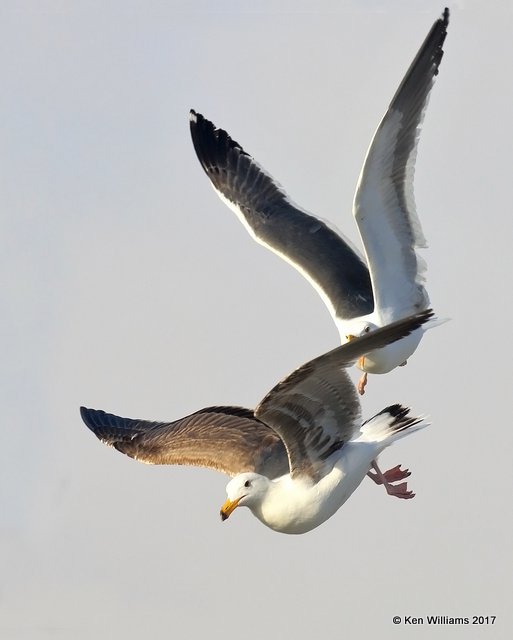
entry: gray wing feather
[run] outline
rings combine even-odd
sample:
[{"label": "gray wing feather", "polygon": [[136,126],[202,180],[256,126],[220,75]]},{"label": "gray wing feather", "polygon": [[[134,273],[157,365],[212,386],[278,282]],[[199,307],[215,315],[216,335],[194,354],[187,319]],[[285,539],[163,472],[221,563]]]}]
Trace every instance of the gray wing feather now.
[{"label": "gray wing feather", "polygon": [[435,22],[406,74],[376,132],[369,148],[359,180],[354,201],[354,214],[364,246],[371,275],[375,303],[378,309],[389,310],[382,320],[386,322],[426,308],[430,302],[424,286],[425,263],[415,249],[427,246],[416,211],[413,187],[416,156],[421,126],[430,93],[442,59],[450,12],[446,8],[442,17]]},{"label": "gray wing feather", "polygon": [[289,471],[288,460],[285,448],[278,435],[255,417],[252,411],[238,407],[210,407],[173,422],[154,422],[124,418],[98,410],[81,407],[81,415],[85,423],[99,439],[123,453],[139,461],[151,464],[167,464],[200,466],[215,469],[233,476],[246,471],[252,471],[274,478]]},{"label": "gray wing feather", "polygon": [[333,316],[347,319],[371,313],[374,307],[370,277],[367,267],[361,258],[342,237],[328,227],[325,223],[294,205],[279,184],[260,167],[248,153],[222,129],[218,129],[202,115],[191,110],[190,121],[191,136],[198,159],[218,194],[233,209],[254,238],[286,260],[311,282],[327,305]]},{"label": "gray wing feather", "polygon": [[[446,37],[449,20],[449,11],[446,7],[441,18],[434,23],[430,31],[409,68],[390,105],[389,110],[399,112],[402,116],[400,134],[395,145],[393,166],[391,174],[399,197],[399,205],[402,211],[407,211],[412,221],[412,234],[419,247],[426,245],[419,222],[416,216],[413,188],[413,178],[416,154],[421,126],[427,105],[428,99],[443,56],[443,45]],[[382,125],[387,121],[385,116]]]},{"label": "gray wing feather", "polygon": [[353,364],[363,355],[375,349],[383,347],[408,335],[433,317],[433,311],[427,310],[379,329],[347,343],[301,366],[275,386],[255,409],[255,416],[273,428],[284,442],[289,458],[292,477],[306,475],[317,481],[324,472],[326,460],[348,441],[360,427],[360,405],[354,386],[345,369]]}]

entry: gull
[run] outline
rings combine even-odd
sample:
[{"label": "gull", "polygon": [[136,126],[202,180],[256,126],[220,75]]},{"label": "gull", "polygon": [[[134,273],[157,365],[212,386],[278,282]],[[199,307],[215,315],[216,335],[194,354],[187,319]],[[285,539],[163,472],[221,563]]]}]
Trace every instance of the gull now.
[{"label": "gull", "polygon": [[[372,139],[357,185],[353,205],[353,213],[365,252],[365,261],[343,236],[333,230],[324,222],[293,203],[282,187],[226,132],[195,111],[190,111],[190,131],[197,156],[218,195],[234,212],[253,238],[291,264],[314,286],[331,313],[343,342],[428,308],[429,299],[425,286],[425,263],[416,251],[427,246],[416,211],[413,188],[414,170],[421,125],[431,89],[440,66],[450,13],[446,7],[441,18],[435,22],[402,81]],[[364,372],[358,384],[359,393],[364,394],[368,373],[382,374],[405,364],[417,347],[423,334],[422,328],[402,340],[364,355],[355,363]]]},{"label": "gull", "polygon": [[395,441],[427,425],[423,418],[411,416],[409,409],[397,404],[390,405],[362,424],[359,398],[346,369],[365,353],[408,336],[432,318],[432,310],[427,310],[366,334],[308,362],[294,371],[275,386],[253,410],[230,406],[209,407],[172,422],[153,422],[125,418],[81,406],[81,415],[86,425],[100,440],[132,458],[150,464],[176,464],[202,466],[225,472],[233,477],[227,486],[227,500],[220,509],[223,521],[238,507],[247,506],[263,524],[276,531],[291,534],[305,533],[323,523],[339,509],[373,468],[378,479],[390,494],[405,498],[413,497],[405,483],[393,486],[381,473],[375,462],[378,455]]}]

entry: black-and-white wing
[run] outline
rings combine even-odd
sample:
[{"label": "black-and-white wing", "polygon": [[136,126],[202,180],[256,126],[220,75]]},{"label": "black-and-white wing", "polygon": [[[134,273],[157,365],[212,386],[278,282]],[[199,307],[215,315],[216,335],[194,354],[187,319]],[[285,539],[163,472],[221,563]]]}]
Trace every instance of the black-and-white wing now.
[{"label": "black-and-white wing", "polygon": [[190,110],[190,129],[195,151],[202,166],[219,196],[234,212],[255,240],[274,252],[295,267],[316,289],[334,318],[348,319],[371,313],[374,307],[371,284],[367,267],[361,258],[346,241],[324,223],[292,203],[280,185],[256,163],[254,159],[222,129],[218,129],[202,115]]},{"label": "black-and-white wing", "polygon": [[255,416],[273,428],[283,440],[289,456],[292,477],[306,475],[317,481],[324,473],[324,466],[330,455],[342,447],[360,427],[360,404],[353,385],[345,369],[353,364],[363,355],[407,336],[433,317],[433,312],[428,310],[373,331],[349,342],[301,366],[275,386],[255,409]]},{"label": "black-and-white wing", "polygon": [[200,466],[214,469],[233,476],[243,472],[252,471],[274,478],[289,472],[289,463],[285,448],[279,436],[255,417],[252,411],[238,407],[209,407],[174,422],[151,422],[120,417],[103,411],[81,407],[81,416],[87,426],[100,440],[133,458],[144,463]]},{"label": "black-and-white wing", "polygon": [[374,136],[366,157],[356,190],[353,212],[357,223],[365,250],[371,276],[376,308],[382,322],[387,323],[428,307],[429,299],[423,284],[425,267],[424,262],[417,254],[417,249],[426,245],[415,207],[413,184],[416,157],[421,125],[428,100],[443,54],[443,44],[446,36],[450,13],[446,8],[442,17],[435,22],[404,78]]}]

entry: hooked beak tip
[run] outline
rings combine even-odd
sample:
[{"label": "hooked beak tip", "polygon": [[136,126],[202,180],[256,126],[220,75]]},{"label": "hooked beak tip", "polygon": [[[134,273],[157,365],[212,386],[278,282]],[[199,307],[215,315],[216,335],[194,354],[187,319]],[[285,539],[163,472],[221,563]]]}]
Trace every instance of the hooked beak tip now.
[{"label": "hooked beak tip", "polygon": [[220,510],[220,516],[222,521],[225,521],[231,514],[237,506],[242,498],[232,501],[228,498],[224,504],[223,504]]}]

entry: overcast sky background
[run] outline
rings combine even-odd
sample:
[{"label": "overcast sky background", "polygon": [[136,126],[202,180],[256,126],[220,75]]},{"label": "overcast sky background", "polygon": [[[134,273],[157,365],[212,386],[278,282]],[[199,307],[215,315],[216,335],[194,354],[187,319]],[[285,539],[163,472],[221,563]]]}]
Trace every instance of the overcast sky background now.
[{"label": "overcast sky background", "polygon": [[[427,240],[428,287],[436,312],[453,320],[427,334],[408,366],[372,379],[362,405],[365,418],[396,401],[431,416],[433,426],[395,445],[381,456],[385,469],[401,462],[413,471],[409,485],[418,493],[414,501],[393,500],[367,479],[334,518],[307,535],[295,537],[270,532],[244,508],[222,525],[217,512],[225,497],[226,477],[209,470],[144,466],[100,444],[81,422],[77,408],[82,404],[133,417],[171,420],[213,403],[254,406],[281,377],[339,342],[334,323],[312,287],[288,265],[252,241],[231,211],[216,197],[195,156],[187,125],[191,106],[230,132],[285,188],[297,203],[333,223],[357,244],[358,237],[351,210],[354,189],[370,138],[420,44],[445,5],[431,0],[358,0],[85,2],[4,0],[0,7],[0,130],[2,402],[0,461],[0,636],[8,640],[166,637],[241,638],[382,637],[509,638],[513,630],[511,408],[512,222],[511,199],[513,15],[511,2],[453,1],[445,54],[425,120],[416,168],[416,202]],[[421,627],[393,626],[393,615],[498,616],[494,627]]]}]

